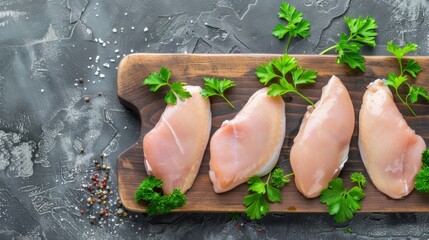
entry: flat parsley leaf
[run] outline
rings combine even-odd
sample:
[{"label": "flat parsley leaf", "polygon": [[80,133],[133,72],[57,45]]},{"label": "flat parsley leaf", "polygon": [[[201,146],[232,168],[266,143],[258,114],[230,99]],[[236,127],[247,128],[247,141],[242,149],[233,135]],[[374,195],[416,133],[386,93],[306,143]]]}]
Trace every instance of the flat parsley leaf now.
[{"label": "flat parsley leaf", "polygon": [[353,173],[350,178],[352,182],[358,183],[358,185],[347,191],[341,178],[336,178],[330,181],[328,187],[321,192],[320,201],[327,205],[329,214],[334,216],[334,220],[339,223],[345,222],[353,218],[353,213],[356,211],[361,209],[361,201],[365,196],[363,189],[366,184],[366,180],[364,176],[360,173]]},{"label": "flat parsley leaf", "polygon": [[244,197],[243,204],[247,207],[246,209],[246,213],[252,220],[257,219],[259,219],[267,214],[270,208],[263,194],[255,193],[248,195]]},{"label": "flat parsley leaf", "polygon": [[358,18],[353,18],[345,17],[345,21],[350,31],[350,40],[356,41],[361,43],[364,44],[374,47],[376,46],[375,38],[377,35],[376,28],[377,30],[377,25],[375,19],[373,18],[368,17],[365,19],[359,16]]},{"label": "flat parsley leaf", "polygon": [[268,202],[282,202],[282,196],[280,190],[285,184],[289,182],[289,177],[294,174],[283,175],[283,170],[277,168],[269,174],[267,179],[265,182],[258,176],[254,176],[250,178],[247,182],[249,184],[248,191],[252,193],[244,197],[243,201],[243,205],[246,206],[246,212],[247,216],[251,219],[259,219],[267,214],[270,208]]},{"label": "flat parsley leaf", "polygon": [[404,69],[404,71],[409,73],[413,78],[416,78],[418,73],[419,73],[423,70],[422,69],[418,63],[413,59],[410,59],[407,63]]},{"label": "flat parsley leaf", "polygon": [[[409,59],[403,68],[403,57],[408,53],[412,51],[416,51],[418,46],[416,44],[410,43],[403,47],[398,46],[393,43],[393,41],[389,41],[387,45],[386,49],[394,55],[397,59],[400,69],[400,74],[398,75],[394,73],[389,73],[385,81],[386,85],[393,87],[397,96],[401,102],[405,105],[414,116],[416,116],[416,114],[412,108],[411,109],[410,103],[416,103],[420,97],[425,99],[429,101],[429,96],[427,90],[420,86],[415,86],[408,83],[408,78],[406,72],[415,79],[422,69],[418,63],[414,59]],[[401,97],[398,91],[399,87],[404,84],[408,87],[408,92],[405,99]]]},{"label": "flat parsley leaf", "polygon": [[406,54],[413,51],[416,51],[418,47],[419,46],[413,43],[409,43],[405,46],[401,48],[401,47],[394,44],[393,41],[389,41],[387,45],[386,50],[393,54],[398,60],[399,61],[401,61],[403,57]]},{"label": "flat parsley leaf", "polygon": [[191,95],[183,86],[187,84],[179,82],[169,83],[171,73],[172,72],[165,67],[161,67],[159,73],[153,72],[143,81],[143,85],[150,85],[150,92],[156,92],[160,88],[164,86],[168,86],[171,90],[165,95],[164,99],[167,104],[171,104],[176,105],[178,97],[182,102],[186,99],[191,97]]},{"label": "flat parsley leaf", "polygon": [[287,25],[277,24],[273,30],[272,34],[279,39],[283,39],[286,34],[289,34],[288,38],[285,52],[287,52],[289,48],[290,42],[292,37],[297,37],[299,36],[303,38],[307,37],[309,34],[310,24],[310,20],[304,20],[301,12],[297,11],[295,7],[285,2],[281,2],[280,10],[278,13],[279,18],[283,19],[287,21]]},{"label": "flat parsley leaf", "polygon": [[418,98],[421,97],[429,101],[429,97],[428,93],[423,87],[419,86],[412,86],[410,87],[409,98],[411,103],[413,103],[417,102]]},{"label": "flat parsley leaf", "polygon": [[219,96],[225,100],[232,108],[235,108],[233,104],[225,97],[224,92],[225,91],[230,88],[231,88],[237,85],[233,82],[234,81],[228,79],[220,80],[216,78],[209,78],[205,77],[204,79],[205,83],[205,87],[204,88],[200,93],[203,97],[207,98],[211,96]]},{"label": "flat parsley leaf", "polygon": [[252,191],[261,194],[265,194],[266,190],[265,188],[266,184],[263,182],[259,176],[254,176],[250,178],[247,183],[250,184],[248,191]]},{"label": "flat parsley leaf", "polygon": [[171,195],[161,195],[158,191],[162,188],[163,182],[159,179],[153,176],[149,176],[144,179],[135,193],[135,201],[145,201],[149,203],[147,209],[148,215],[162,214],[167,213],[174,209],[184,206],[186,203],[186,197],[180,190],[174,189]]},{"label": "flat parsley leaf", "polygon": [[[296,94],[302,98],[314,107],[314,103],[309,99],[303,95],[298,91],[297,86],[301,84],[307,84],[314,83],[317,76],[317,72],[310,70],[305,70],[297,65],[297,60],[293,57],[285,54],[279,58],[276,58],[269,62],[259,66],[256,70],[256,75],[259,79],[260,82],[267,86],[268,84],[270,89],[267,94],[272,97],[279,96],[283,95],[287,93],[292,92]],[[289,73],[292,78],[292,84],[288,82],[286,77]],[[270,83],[271,81],[279,78],[279,83]]]},{"label": "flat parsley leaf", "polygon": [[266,85],[273,79],[277,77],[278,77],[274,70],[272,62],[270,62],[263,65],[258,66],[258,67],[256,70],[256,74],[259,79],[259,81],[265,85]]},{"label": "flat parsley leaf", "polygon": [[365,63],[365,59],[359,52],[363,45],[368,45],[372,47],[376,46],[375,38],[377,35],[376,28],[377,30],[377,25],[375,19],[368,17],[364,19],[361,17],[356,18],[352,18],[344,17],[345,21],[349,29],[350,33],[347,37],[347,33],[341,33],[340,37],[340,41],[335,45],[328,48],[320,53],[321,55],[335,49],[338,53],[337,62],[339,64],[346,64],[353,69],[358,68],[362,71],[365,71],[366,68],[364,64]]}]

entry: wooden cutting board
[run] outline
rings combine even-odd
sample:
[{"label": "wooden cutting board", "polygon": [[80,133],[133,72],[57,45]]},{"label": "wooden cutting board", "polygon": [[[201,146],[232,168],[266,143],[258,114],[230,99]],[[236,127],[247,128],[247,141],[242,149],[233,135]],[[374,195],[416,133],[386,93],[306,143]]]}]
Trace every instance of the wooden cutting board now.
[{"label": "wooden cutting board", "polygon": [[[120,102],[139,116],[141,123],[141,134],[138,142],[119,156],[117,167],[119,194],[124,206],[130,211],[145,212],[145,204],[134,202],[134,194],[140,183],[146,176],[142,144],[142,139],[156,124],[165,107],[162,93],[150,93],[148,86],[142,86],[142,80],[154,71],[158,71],[162,65],[172,70],[171,81],[184,81],[191,85],[203,85],[203,77],[231,78],[238,85],[227,92],[228,97],[237,108],[232,110],[221,98],[210,98],[213,120],[211,134],[216,131],[224,120],[232,119],[253,93],[262,87],[254,74],[257,66],[282,55],[263,54],[131,54],[121,61],[118,72],[118,95]],[[358,70],[352,70],[345,66],[336,64],[336,56],[296,55],[300,66],[318,71],[317,83],[299,89],[314,102],[320,98],[322,88],[333,74],[338,76],[348,89],[354,105],[356,117],[356,125],[351,143],[349,159],[340,175],[350,187],[348,177],[352,172],[361,171],[368,177],[360,157],[357,144],[358,116],[362,98],[368,84],[375,79],[386,77],[389,72],[398,72],[398,63],[394,57],[369,56],[366,63],[367,69],[364,73]],[[208,176],[210,153],[207,148],[199,173],[193,186],[186,194],[188,200],[185,206],[174,211],[181,212],[242,212],[246,209],[242,204],[243,197],[247,194],[247,184],[243,184],[226,193],[216,194],[212,189],[212,184]],[[366,191],[366,197],[363,201],[362,212],[429,212],[429,195],[414,192],[403,200],[394,200],[377,191],[369,179]],[[305,102],[294,94],[283,97],[286,103],[286,135],[278,165],[284,169],[286,173],[291,171],[289,160],[289,154],[294,138],[298,131],[307,106]],[[293,181],[282,190],[283,203],[271,204],[271,212],[326,212],[326,206],[320,203],[318,199],[306,199],[297,190]],[[399,108],[412,128],[425,139],[426,144],[429,145],[429,102],[422,101],[412,106],[418,116],[413,118],[404,105],[398,104]],[[414,57],[424,70],[415,83],[429,89],[429,57]]]}]

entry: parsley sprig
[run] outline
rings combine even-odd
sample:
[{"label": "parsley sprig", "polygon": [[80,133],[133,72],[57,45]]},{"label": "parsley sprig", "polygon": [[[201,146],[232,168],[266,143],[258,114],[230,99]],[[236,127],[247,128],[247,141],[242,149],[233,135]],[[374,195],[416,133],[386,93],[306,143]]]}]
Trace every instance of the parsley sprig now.
[{"label": "parsley sprig", "polygon": [[159,73],[153,72],[143,81],[143,85],[150,85],[150,92],[156,92],[160,88],[164,86],[169,86],[170,90],[166,95],[164,99],[167,104],[171,104],[176,105],[178,97],[182,102],[186,99],[191,97],[191,94],[185,89],[183,87],[187,83],[178,82],[170,83],[171,71],[165,67],[161,67]]},{"label": "parsley sprig", "polygon": [[[387,78],[385,82],[389,86],[393,87],[397,96],[401,102],[405,105],[414,116],[416,116],[416,114],[408,103],[414,103],[421,97],[429,100],[429,96],[427,91],[421,86],[416,86],[412,85],[407,82],[408,78],[405,74],[406,72],[415,79],[422,69],[416,61],[412,59],[408,60],[404,68],[402,62],[404,55],[410,52],[416,51],[418,46],[416,44],[410,43],[402,48],[398,46],[393,44],[393,41],[389,41],[387,45],[387,51],[391,52],[397,59],[400,67],[400,74],[398,75],[394,73],[389,73]],[[404,84],[408,87],[408,93],[404,99],[400,96],[398,92],[398,88]]]},{"label": "parsley sprig", "polygon": [[329,214],[334,216],[334,220],[339,223],[342,223],[352,219],[354,212],[361,209],[361,201],[365,196],[363,190],[366,186],[366,179],[362,173],[356,173],[351,174],[350,178],[351,182],[358,184],[348,191],[347,191],[341,178],[336,178],[330,181],[328,188],[322,190],[320,200],[323,203],[327,204]]},{"label": "parsley sprig", "polygon": [[429,149],[427,149],[423,151],[422,156],[422,161],[423,165],[421,169],[415,178],[415,189],[420,192],[425,193],[429,193]]},{"label": "parsley sprig", "polygon": [[148,202],[147,211],[149,215],[164,214],[169,212],[174,209],[179,208],[185,205],[187,200],[185,195],[178,189],[174,189],[171,195],[163,195],[157,191],[161,189],[163,184],[162,180],[158,179],[153,176],[149,176],[143,180],[141,184],[135,193],[135,199],[137,202],[142,200]]},{"label": "parsley sprig", "polygon": [[310,24],[310,20],[304,20],[302,12],[296,11],[295,7],[285,2],[281,2],[280,10],[278,13],[279,18],[283,19],[287,21],[287,25],[277,24],[273,30],[272,34],[279,39],[282,40],[286,34],[288,34],[288,38],[285,52],[287,53],[289,48],[290,42],[292,37],[297,38],[295,37],[301,36],[303,39],[309,35]]},{"label": "parsley sprig", "polygon": [[283,173],[283,169],[277,168],[269,174],[267,179],[265,182],[258,176],[254,176],[249,179],[247,183],[249,184],[248,191],[252,193],[244,197],[243,203],[246,207],[246,213],[249,218],[253,220],[255,219],[259,219],[264,216],[268,213],[270,208],[267,200],[273,203],[282,201],[282,196],[280,190],[284,185],[290,182],[290,177],[294,175],[292,173],[285,175]]},{"label": "parsley sprig", "polygon": [[218,96],[222,98],[233,108],[235,108],[233,104],[225,97],[224,92],[226,90],[232,87],[236,86],[236,85],[233,81],[228,79],[220,80],[216,78],[212,78],[204,77],[205,85],[204,89],[199,93],[205,98],[207,98],[213,96]]},{"label": "parsley sprig", "polygon": [[[272,61],[260,66],[256,70],[256,74],[260,82],[266,86],[274,79],[279,79],[279,83],[271,83],[269,86],[270,89],[267,94],[272,97],[283,95],[287,93],[292,92],[296,94],[308,102],[311,106],[315,107],[314,103],[309,99],[298,91],[297,86],[303,84],[314,83],[317,76],[317,71],[309,70],[304,70],[302,67],[298,66],[296,58],[292,57],[287,54],[285,54],[278,59],[276,58],[272,60]],[[287,81],[286,77],[289,73],[292,78],[292,84]]]},{"label": "parsley sprig", "polygon": [[358,68],[362,71],[365,71],[366,67],[364,66],[365,59],[359,52],[364,44],[374,47],[376,46],[375,38],[377,35],[377,31],[376,33],[377,26],[376,22],[374,18],[368,17],[364,19],[362,17],[354,18],[344,17],[345,21],[348,27],[350,32],[349,36],[346,35],[346,33],[341,33],[340,37],[340,41],[335,45],[328,48],[320,53],[320,56],[334,49],[338,52],[337,63],[342,64],[346,63],[353,69]]}]

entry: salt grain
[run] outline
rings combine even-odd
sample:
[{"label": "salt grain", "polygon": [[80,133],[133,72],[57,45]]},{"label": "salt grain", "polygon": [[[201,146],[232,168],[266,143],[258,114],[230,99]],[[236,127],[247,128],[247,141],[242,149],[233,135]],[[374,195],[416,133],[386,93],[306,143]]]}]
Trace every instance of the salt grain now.
[{"label": "salt grain", "polygon": [[148,28],[146,27],[142,30],[145,32],[149,31],[148,30]]},{"label": "salt grain", "polygon": [[105,76],[105,74],[100,74],[100,78],[104,78]]},{"label": "salt grain", "polygon": [[110,66],[109,63],[104,63],[103,66],[107,68],[111,67]]}]

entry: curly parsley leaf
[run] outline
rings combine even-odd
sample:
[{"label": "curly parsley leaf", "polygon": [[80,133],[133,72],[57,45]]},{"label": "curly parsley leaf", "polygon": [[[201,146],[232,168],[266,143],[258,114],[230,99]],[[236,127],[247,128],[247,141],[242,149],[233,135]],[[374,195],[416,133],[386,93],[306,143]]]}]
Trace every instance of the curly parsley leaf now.
[{"label": "curly parsley leaf", "polygon": [[429,149],[427,149],[423,151],[422,156],[422,161],[423,165],[421,169],[415,178],[415,189],[420,192],[424,193],[428,193],[429,191]]},{"label": "curly parsley leaf", "polygon": [[254,176],[250,178],[247,182],[249,184],[248,191],[252,193],[244,197],[243,201],[243,205],[246,206],[246,213],[249,218],[253,220],[255,219],[259,219],[264,216],[268,213],[270,208],[268,202],[282,202],[282,196],[280,190],[280,188],[290,181],[289,178],[294,174],[283,175],[283,170],[277,168],[269,174],[267,179],[265,182],[258,176]]},{"label": "curly parsley leaf", "polygon": [[[416,44],[410,43],[403,47],[398,46],[393,43],[393,41],[389,41],[387,45],[386,50],[392,53],[397,59],[400,69],[400,74],[398,75],[394,73],[389,73],[387,78],[385,81],[386,85],[390,86],[394,89],[396,94],[399,99],[409,110],[415,117],[417,115],[411,107],[410,104],[417,102],[420,97],[429,101],[429,96],[427,91],[423,87],[419,86],[415,86],[408,83],[408,76],[405,74],[406,72],[415,79],[422,69],[416,61],[412,59],[408,60],[404,68],[403,65],[403,58],[408,52],[416,51],[418,46]],[[400,96],[398,90],[398,88],[404,84],[408,87],[408,92],[405,99]]]},{"label": "curly parsley leaf", "polygon": [[186,197],[179,189],[174,189],[171,195],[163,195],[158,192],[162,189],[163,181],[153,176],[149,176],[143,180],[139,187],[135,193],[135,202],[144,201],[148,202],[147,211],[149,215],[162,214],[167,213],[174,209],[182,207],[186,204]]},{"label": "curly parsley leaf", "polygon": [[272,181],[272,185],[277,188],[281,188],[285,186],[284,185],[290,182],[290,177],[294,174],[292,173],[285,175],[283,169],[279,168],[276,168],[272,173],[272,177],[271,175]]},{"label": "curly parsley leaf", "polygon": [[218,96],[222,98],[233,108],[235,108],[233,104],[225,97],[224,92],[225,91],[230,88],[231,88],[237,85],[233,82],[234,81],[228,79],[220,80],[216,78],[209,78],[205,77],[204,79],[205,83],[205,87],[204,88],[200,93],[203,97],[207,98],[213,96]]},{"label": "curly parsley leaf", "polygon": [[152,176],[148,176],[150,177],[145,178],[140,185],[135,194],[135,200],[138,201],[142,200],[143,201],[152,201],[160,197],[160,193],[159,193],[153,190],[156,189],[161,189],[163,183],[162,180],[156,178]]},{"label": "curly parsley leaf", "polygon": [[167,104],[171,104],[176,105],[178,97],[182,102],[186,99],[191,97],[191,94],[185,89],[183,87],[185,83],[178,82],[170,83],[171,71],[165,67],[161,67],[159,73],[153,72],[143,81],[143,85],[150,85],[150,92],[156,92],[160,88],[164,86],[168,86],[171,90],[165,95],[164,99]]},{"label": "curly parsley leaf", "polygon": [[350,178],[352,182],[357,183],[358,183],[359,187],[364,188],[366,187],[366,180],[365,176],[361,173],[359,172],[355,172],[351,174]]},{"label": "curly parsley leaf", "polygon": [[360,173],[353,173],[350,178],[352,182],[358,183],[358,185],[347,191],[341,178],[336,178],[330,181],[328,187],[321,192],[320,201],[327,205],[329,214],[334,216],[334,220],[339,223],[345,222],[353,218],[354,212],[361,209],[361,201],[365,196],[363,189],[366,184],[366,180],[364,176]]},{"label": "curly parsley leaf", "polygon": [[[255,73],[261,83],[263,83],[266,87],[268,84],[270,89],[267,94],[274,97],[279,96],[292,92],[296,94],[302,98],[314,107],[314,103],[309,99],[298,91],[297,86],[302,84],[306,84],[315,83],[317,76],[317,72],[310,70],[306,70],[298,66],[296,58],[292,57],[287,54],[285,54],[279,58],[275,58],[270,62],[261,65],[257,68]],[[292,78],[292,84],[286,80],[289,73]],[[271,81],[277,79],[279,80],[279,83],[270,83]]]},{"label": "curly parsley leaf", "polygon": [[352,18],[344,17],[345,21],[349,29],[349,36],[345,33],[341,33],[340,37],[340,41],[335,45],[328,48],[320,53],[322,55],[330,51],[335,49],[338,53],[337,62],[339,64],[346,64],[353,69],[358,68],[362,71],[365,71],[366,68],[364,64],[365,62],[365,58],[359,52],[363,45],[367,45],[372,47],[376,46],[375,38],[377,35],[376,28],[377,30],[377,25],[375,19],[368,17],[364,19],[361,17],[356,18]]},{"label": "curly parsley leaf", "polygon": [[424,166],[428,166],[429,168],[429,149],[425,149],[427,150],[423,151],[422,156],[422,162]]},{"label": "curly parsley leaf", "polygon": [[285,2],[281,2],[280,10],[278,13],[279,18],[283,19],[287,21],[287,25],[277,24],[273,30],[272,33],[274,36],[281,40],[288,34],[288,38],[285,52],[287,52],[289,48],[290,42],[292,37],[295,38],[299,36],[303,38],[307,37],[309,34],[310,24],[310,20],[304,20],[301,12],[297,11],[295,7]]}]

